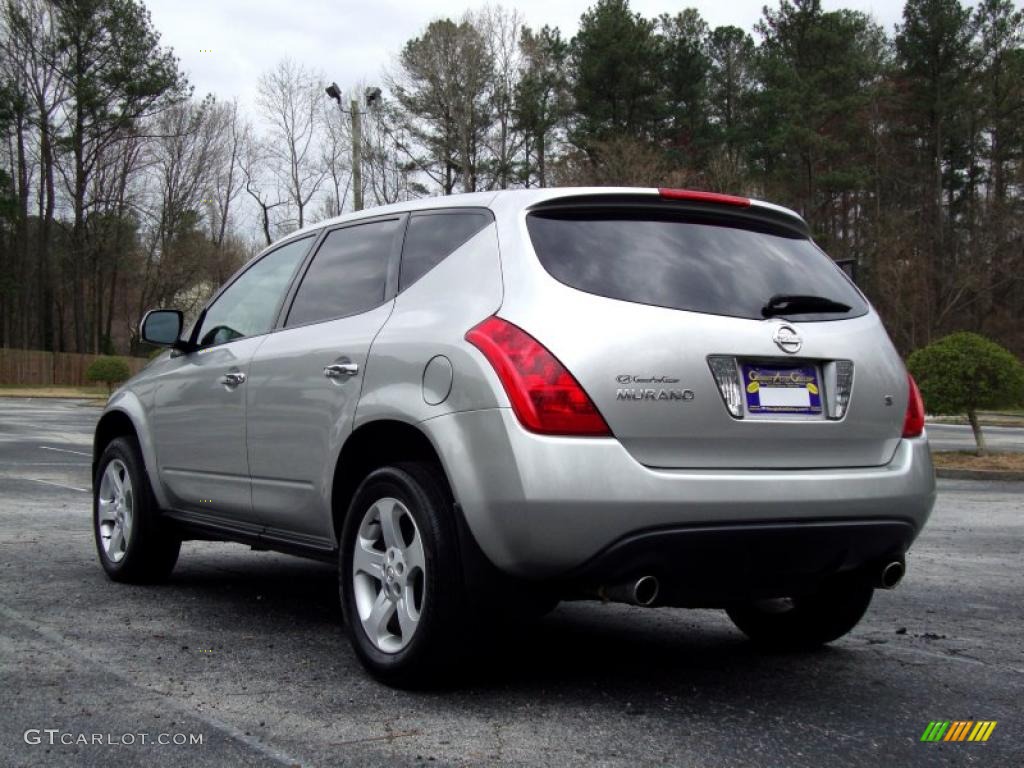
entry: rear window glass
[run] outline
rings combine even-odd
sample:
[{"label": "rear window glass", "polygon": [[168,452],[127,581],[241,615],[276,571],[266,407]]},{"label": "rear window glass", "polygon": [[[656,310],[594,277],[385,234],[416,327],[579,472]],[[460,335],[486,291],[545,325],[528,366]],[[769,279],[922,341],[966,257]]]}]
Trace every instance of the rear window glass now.
[{"label": "rear window glass", "polygon": [[719,315],[762,319],[762,309],[775,296],[820,296],[851,307],[848,312],[778,315],[793,321],[833,320],[859,316],[868,312],[864,299],[830,258],[805,237],[757,223],[677,216],[660,212],[555,211],[531,213],[526,220],[535,250],[544,268],[560,282],[588,293],[631,302]]},{"label": "rear window glass", "polygon": [[411,220],[405,237],[400,274],[400,290],[407,288],[490,223],[491,215],[481,212],[455,212],[447,213],[416,214]]}]

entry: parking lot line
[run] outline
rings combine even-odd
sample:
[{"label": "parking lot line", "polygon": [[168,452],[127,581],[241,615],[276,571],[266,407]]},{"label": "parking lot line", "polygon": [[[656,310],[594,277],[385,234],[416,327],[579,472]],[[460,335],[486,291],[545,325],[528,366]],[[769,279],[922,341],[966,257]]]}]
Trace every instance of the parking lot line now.
[{"label": "parking lot line", "polygon": [[68,485],[35,478],[25,478],[34,482],[80,492],[89,493],[88,489]]},{"label": "parking lot line", "polygon": [[73,454],[83,456],[91,457],[92,454],[84,452],[66,449],[50,447],[48,446],[39,446],[40,449],[59,452]]}]

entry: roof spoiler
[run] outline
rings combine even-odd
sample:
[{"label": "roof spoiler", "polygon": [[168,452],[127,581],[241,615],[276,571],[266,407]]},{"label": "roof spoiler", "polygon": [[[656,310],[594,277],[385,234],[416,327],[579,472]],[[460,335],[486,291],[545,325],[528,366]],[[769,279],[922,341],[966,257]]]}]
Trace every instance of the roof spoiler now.
[{"label": "roof spoiler", "polygon": [[802,217],[788,209],[748,198],[702,191],[664,188],[647,190],[625,191],[621,189],[610,189],[606,192],[597,191],[582,193],[574,191],[564,196],[550,198],[529,207],[530,211],[553,210],[568,208],[643,208],[698,213],[725,219],[738,219],[782,229],[793,235],[810,238],[810,229]]}]

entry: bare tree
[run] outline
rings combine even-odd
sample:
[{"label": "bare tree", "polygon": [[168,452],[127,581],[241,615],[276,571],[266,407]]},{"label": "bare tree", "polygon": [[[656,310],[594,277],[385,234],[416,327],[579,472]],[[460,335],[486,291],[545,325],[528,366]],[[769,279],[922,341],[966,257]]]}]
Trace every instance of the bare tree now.
[{"label": "bare tree", "polygon": [[333,101],[323,99],[322,104],[323,114],[322,118],[323,132],[320,161],[326,171],[329,188],[328,193],[322,204],[321,211],[322,218],[331,218],[341,214],[348,195],[352,179],[351,156],[351,133],[350,122],[344,114],[340,113]]},{"label": "bare tree", "polygon": [[209,192],[205,202],[208,212],[210,238],[218,249],[223,248],[230,229],[232,209],[243,188],[243,176],[240,166],[244,145],[245,125],[236,100],[230,102],[211,104],[207,126],[213,137],[212,165],[208,182]]},{"label": "bare tree", "polygon": [[93,275],[91,308],[93,332],[90,341],[94,352],[107,354],[112,353],[113,320],[118,300],[125,287],[126,277],[136,264],[139,250],[138,233],[139,211],[133,200],[142,197],[140,173],[146,160],[146,139],[136,134],[128,134],[115,146],[108,147],[99,157],[90,187],[89,205],[92,212],[88,221],[88,251],[90,270]]},{"label": "bare tree", "polygon": [[264,146],[271,173],[275,175],[290,207],[295,213],[297,228],[305,226],[305,211],[326,178],[327,172],[318,151],[323,119],[323,92],[321,84],[324,79],[287,57],[259,78],[257,103],[270,128],[268,139]]},{"label": "bare tree", "polygon": [[376,106],[363,115],[363,178],[375,205],[384,205],[428,195],[428,190],[416,180],[420,175],[420,169],[413,154],[407,150],[408,138],[397,123],[394,110],[385,106]]},{"label": "bare tree", "polygon": [[515,98],[524,63],[521,41],[525,18],[518,9],[508,10],[501,6],[487,6],[476,18],[476,25],[482,32],[493,67],[489,85],[490,101],[494,111],[494,124],[487,137],[488,150],[492,158],[493,171],[489,186],[507,189],[514,178],[515,160],[524,148],[524,137],[522,131],[517,130],[515,118]]},{"label": "bare tree", "polygon": [[273,234],[277,229],[277,224],[272,218],[272,212],[288,204],[287,198],[280,188],[278,178],[267,170],[268,151],[249,125],[243,130],[239,168],[242,174],[245,191],[258,207],[260,224],[264,242],[268,247],[274,240]]},{"label": "bare tree", "polygon": [[196,284],[206,282],[216,246],[212,239],[206,236],[203,217],[216,187],[216,170],[223,147],[224,114],[211,96],[201,101],[176,105],[162,114],[153,124],[154,138],[149,142],[148,153],[150,190],[149,233],[143,265],[139,299],[139,315],[148,307],[163,303]]}]

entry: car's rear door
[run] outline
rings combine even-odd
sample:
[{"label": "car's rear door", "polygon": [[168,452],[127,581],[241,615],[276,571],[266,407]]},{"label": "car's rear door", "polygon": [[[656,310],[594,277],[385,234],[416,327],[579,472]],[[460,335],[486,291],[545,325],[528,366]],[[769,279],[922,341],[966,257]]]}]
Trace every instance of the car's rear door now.
[{"label": "car's rear door", "polygon": [[252,358],[247,396],[247,434],[249,466],[252,480],[254,519],[266,527],[265,538],[325,549],[331,548],[328,488],[331,484],[335,460],[351,428],[372,341],[390,314],[397,280],[397,264],[407,215],[401,214],[352,223],[329,231],[319,245],[294,293],[281,328],[267,338]]}]

